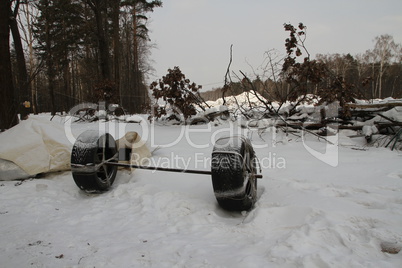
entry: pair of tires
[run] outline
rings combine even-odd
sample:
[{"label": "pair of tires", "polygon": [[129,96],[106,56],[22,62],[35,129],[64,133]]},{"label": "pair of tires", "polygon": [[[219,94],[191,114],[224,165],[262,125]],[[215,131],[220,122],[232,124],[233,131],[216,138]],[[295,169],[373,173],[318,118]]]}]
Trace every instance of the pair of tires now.
[{"label": "pair of tires", "polygon": [[[256,160],[255,153],[249,140],[242,136],[220,138],[216,142],[212,154],[211,168],[212,182],[215,196],[220,206],[226,210],[237,211],[250,210],[253,206],[257,197]],[[109,163],[117,163],[119,158],[117,146],[113,137],[107,133],[100,134],[96,131],[89,130],[81,134],[77,139],[73,147],[71,157],[71,166],[73,179],[78,187],[83,190],[89,192],[100,192],[107,191],[112,185],[115,179],[117,172],[117,166]]]}]

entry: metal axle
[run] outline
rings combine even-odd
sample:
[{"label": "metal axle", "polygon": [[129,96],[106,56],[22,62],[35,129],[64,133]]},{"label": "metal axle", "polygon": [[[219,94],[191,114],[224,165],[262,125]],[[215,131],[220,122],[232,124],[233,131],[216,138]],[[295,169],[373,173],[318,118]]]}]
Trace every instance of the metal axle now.
[{"label": "metal axle", "polygon": [[[212,175],[211,171],[201,170],[182,169],[170,168],[157,167],[147,166],[142,166],[131,164],[120,163],[112,162],[106,162],[103,164],[108,165],[117,166],[121,167],[132,168],[142,169],[160,171],[172,172],[183,173],[188,173],[206,175]],[[263,177],[263,176],[259,174],[254,174],[253,176],[258,179],[264,178]]]}]

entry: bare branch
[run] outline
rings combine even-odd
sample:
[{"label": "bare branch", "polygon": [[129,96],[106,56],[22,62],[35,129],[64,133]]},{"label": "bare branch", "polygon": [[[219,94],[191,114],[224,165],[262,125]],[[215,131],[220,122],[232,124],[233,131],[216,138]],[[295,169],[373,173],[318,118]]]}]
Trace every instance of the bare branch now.
[{"label": "bare branch", "polygon": [[224,86],[222,90],[222,94],[223,104],[224,105],[226,104],[225,95],[226,91],[229,89],[230,85],[232,82],[230,75],[230,68],[232,61],[232,53],[233,43],[230,47],[230,59],[225,76],[225,81]]}]

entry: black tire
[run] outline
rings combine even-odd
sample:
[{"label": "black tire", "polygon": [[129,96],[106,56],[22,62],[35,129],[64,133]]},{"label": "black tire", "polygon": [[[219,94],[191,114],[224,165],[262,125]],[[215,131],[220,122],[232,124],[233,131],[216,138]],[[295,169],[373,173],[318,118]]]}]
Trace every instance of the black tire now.
[{"label": "black tire", "polygon": [[212,178],[212,182],[215,196],[220,206],[226,210],[235,211],[245,211],[252,209],[257,199],[257,180],[254,175],[256,174],[256,158],[255,153],[249,140],[242,136],[237,136],[233,137],[227,137],[218,139],[215,144],[212,154],[211,168]]},{"label": "black tire", "polygon": [[73,179],[78,187],[83,190],[90,192],[100,192],[107,191],[112,185],[115,179],[117,172],[117,166],[101,164],[106,161],[111,162],[117,162],[117,148],[115,140],[111,135],[107,133],[99,135],[98,131],[89,130],[82,133],[77,139],[73,147],[71,157],[71,166]]}]

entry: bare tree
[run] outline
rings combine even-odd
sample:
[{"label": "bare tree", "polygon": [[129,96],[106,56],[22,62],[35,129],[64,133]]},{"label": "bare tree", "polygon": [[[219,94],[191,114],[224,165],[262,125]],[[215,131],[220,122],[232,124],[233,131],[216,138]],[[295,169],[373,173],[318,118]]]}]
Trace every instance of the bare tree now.
[{"label": "bare tree", "polygon": [[378,60],[379,62],[378,85],[378,98],[382,98],[383,82],[383,77],[386,70],[391,61],[398,49],[398,47],[391,35],[385,34],[386,35],[377,36],[375,39],[376,43],[374,48],[372,52]]},{"label": "bare tree", "polygon": [[33,26],[35,19],[38,15],[38,11],[33,4],[28,1],[21,5],[20,10],[19,16],[20,28],[22,31],[22,39],[26,44],[27,49],[28,47],[28,53],[29,63],[28,67],[29,87],[31,91],[30,93],[31,99],[32,108],[34,113],[37,114],[38,112],[37,107],[38,109],[37,94],[38,96],[37,88],[34,83],[35,79],[35,69],[41,64],[37,64],[35,56],[34,45],[34,41]]}]

